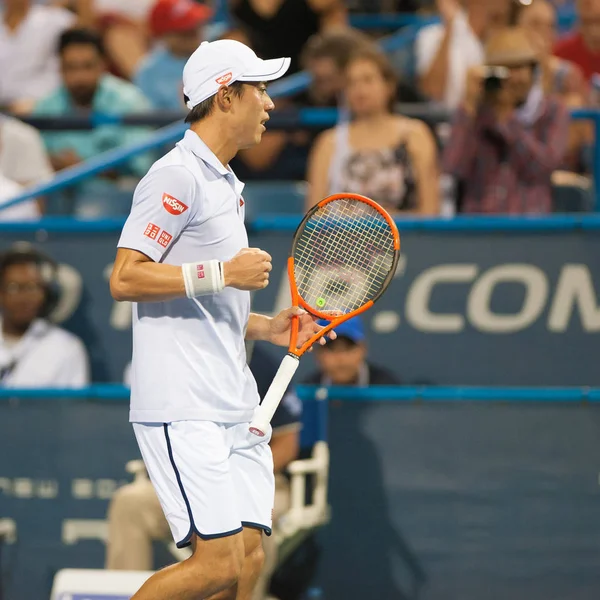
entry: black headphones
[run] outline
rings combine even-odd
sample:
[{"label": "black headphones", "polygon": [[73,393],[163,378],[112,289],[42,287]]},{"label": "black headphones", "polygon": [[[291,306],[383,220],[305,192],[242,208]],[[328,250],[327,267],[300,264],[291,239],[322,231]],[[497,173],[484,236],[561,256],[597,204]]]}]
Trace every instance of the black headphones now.
[{"label": "black headphones", "polygon": [[56,307],[60,298],[60,287],[58,277],[58,271],[59,267],[57,262],[47,255],[36,249],[31,244],[24,242],[20,242],[14,245],[0,256],[0,277],[3,277],[5,270],[13,264],[22,264],[29,263],[36,264],[40,270],[45,290],[45,300],[38,316],[40,318],[47,318]]}]

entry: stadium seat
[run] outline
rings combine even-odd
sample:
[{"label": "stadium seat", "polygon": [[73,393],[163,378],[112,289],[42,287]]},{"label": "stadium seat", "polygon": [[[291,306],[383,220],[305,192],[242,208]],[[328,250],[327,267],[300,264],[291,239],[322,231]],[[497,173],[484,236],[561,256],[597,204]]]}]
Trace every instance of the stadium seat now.
[{"label": "stadium seat", "polygon": [[271,182],[248,182],[245,187],[243,193],[246,209],[246,218],[251,219],[262,214],[271,213],[304,214],[304,210],[307,187],[306,181],[273,181]]},{"label": "stadium seat", "polygon": [[553,212],[558,213],[589,212],[594,211],[594,196],[592,186],[589,181],[585,178],[572,173],[559,172],[554,174],[552,179],[553,183],[552,188]]}]

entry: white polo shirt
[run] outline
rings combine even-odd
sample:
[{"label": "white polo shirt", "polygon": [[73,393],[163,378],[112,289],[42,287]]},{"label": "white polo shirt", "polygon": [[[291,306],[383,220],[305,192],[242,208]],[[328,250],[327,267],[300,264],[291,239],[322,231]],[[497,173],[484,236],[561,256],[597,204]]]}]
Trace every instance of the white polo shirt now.
[{"label": "white polo shirt", "polygon": [[[227,287],[220,293],[192,299],[182,298],[164,302],[133,303],[133,351],[131,377],[131,401],[130,420],[134,422],[169,422],[181,420],[206,420],[231,423],[249,421],[259,400],[255,381],[246,363],[245,334],[250,311],[250,293]],[[243,184],[224,166],[195,133],[189,130],[173,150],[154,164],[136,188],[131,213],[124,227],[118,246],[142,252],[154,261],[173,265],[213,259],[228,260],[248,244],[244,221],[245,208],[241,195]]]},{"label": "white polo shirt", "polygon": [[89,384],[89,364],[86,350],[81,340],[73,334],[42,319],[35,320],[22,338],[15,342],[4,339],[0,319],[0,387],[19,388],[61,387],[70,388],[82,387]]}]

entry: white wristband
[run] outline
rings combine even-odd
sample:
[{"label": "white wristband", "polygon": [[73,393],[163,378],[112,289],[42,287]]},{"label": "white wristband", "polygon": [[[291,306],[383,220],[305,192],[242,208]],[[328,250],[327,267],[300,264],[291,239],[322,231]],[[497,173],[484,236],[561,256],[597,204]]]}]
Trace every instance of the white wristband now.
[{"label": "white wristband", "polygon": [[182,271],[187,298],[193,298],[199,296],[218,293],[224,289],[224,277],[222,263],[216,260],[211,260],[200,263],[184,263],[182,266]]}]

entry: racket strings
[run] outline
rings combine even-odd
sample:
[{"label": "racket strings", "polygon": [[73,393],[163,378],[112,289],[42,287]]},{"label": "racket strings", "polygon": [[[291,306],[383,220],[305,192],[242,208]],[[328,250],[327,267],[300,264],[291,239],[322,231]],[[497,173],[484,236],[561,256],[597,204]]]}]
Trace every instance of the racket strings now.
[{"label": "racket strings", "polygon": [[346,313],[355,310],[377,296],[384,286],[394,262],[394,235],[384,216],[375,208],[366,203],[350,199],[339,199],[327,204],[313,214],[299,233],[294,251],[295,277],[299,294],[307,304],[322,312],[331,311]]}]

